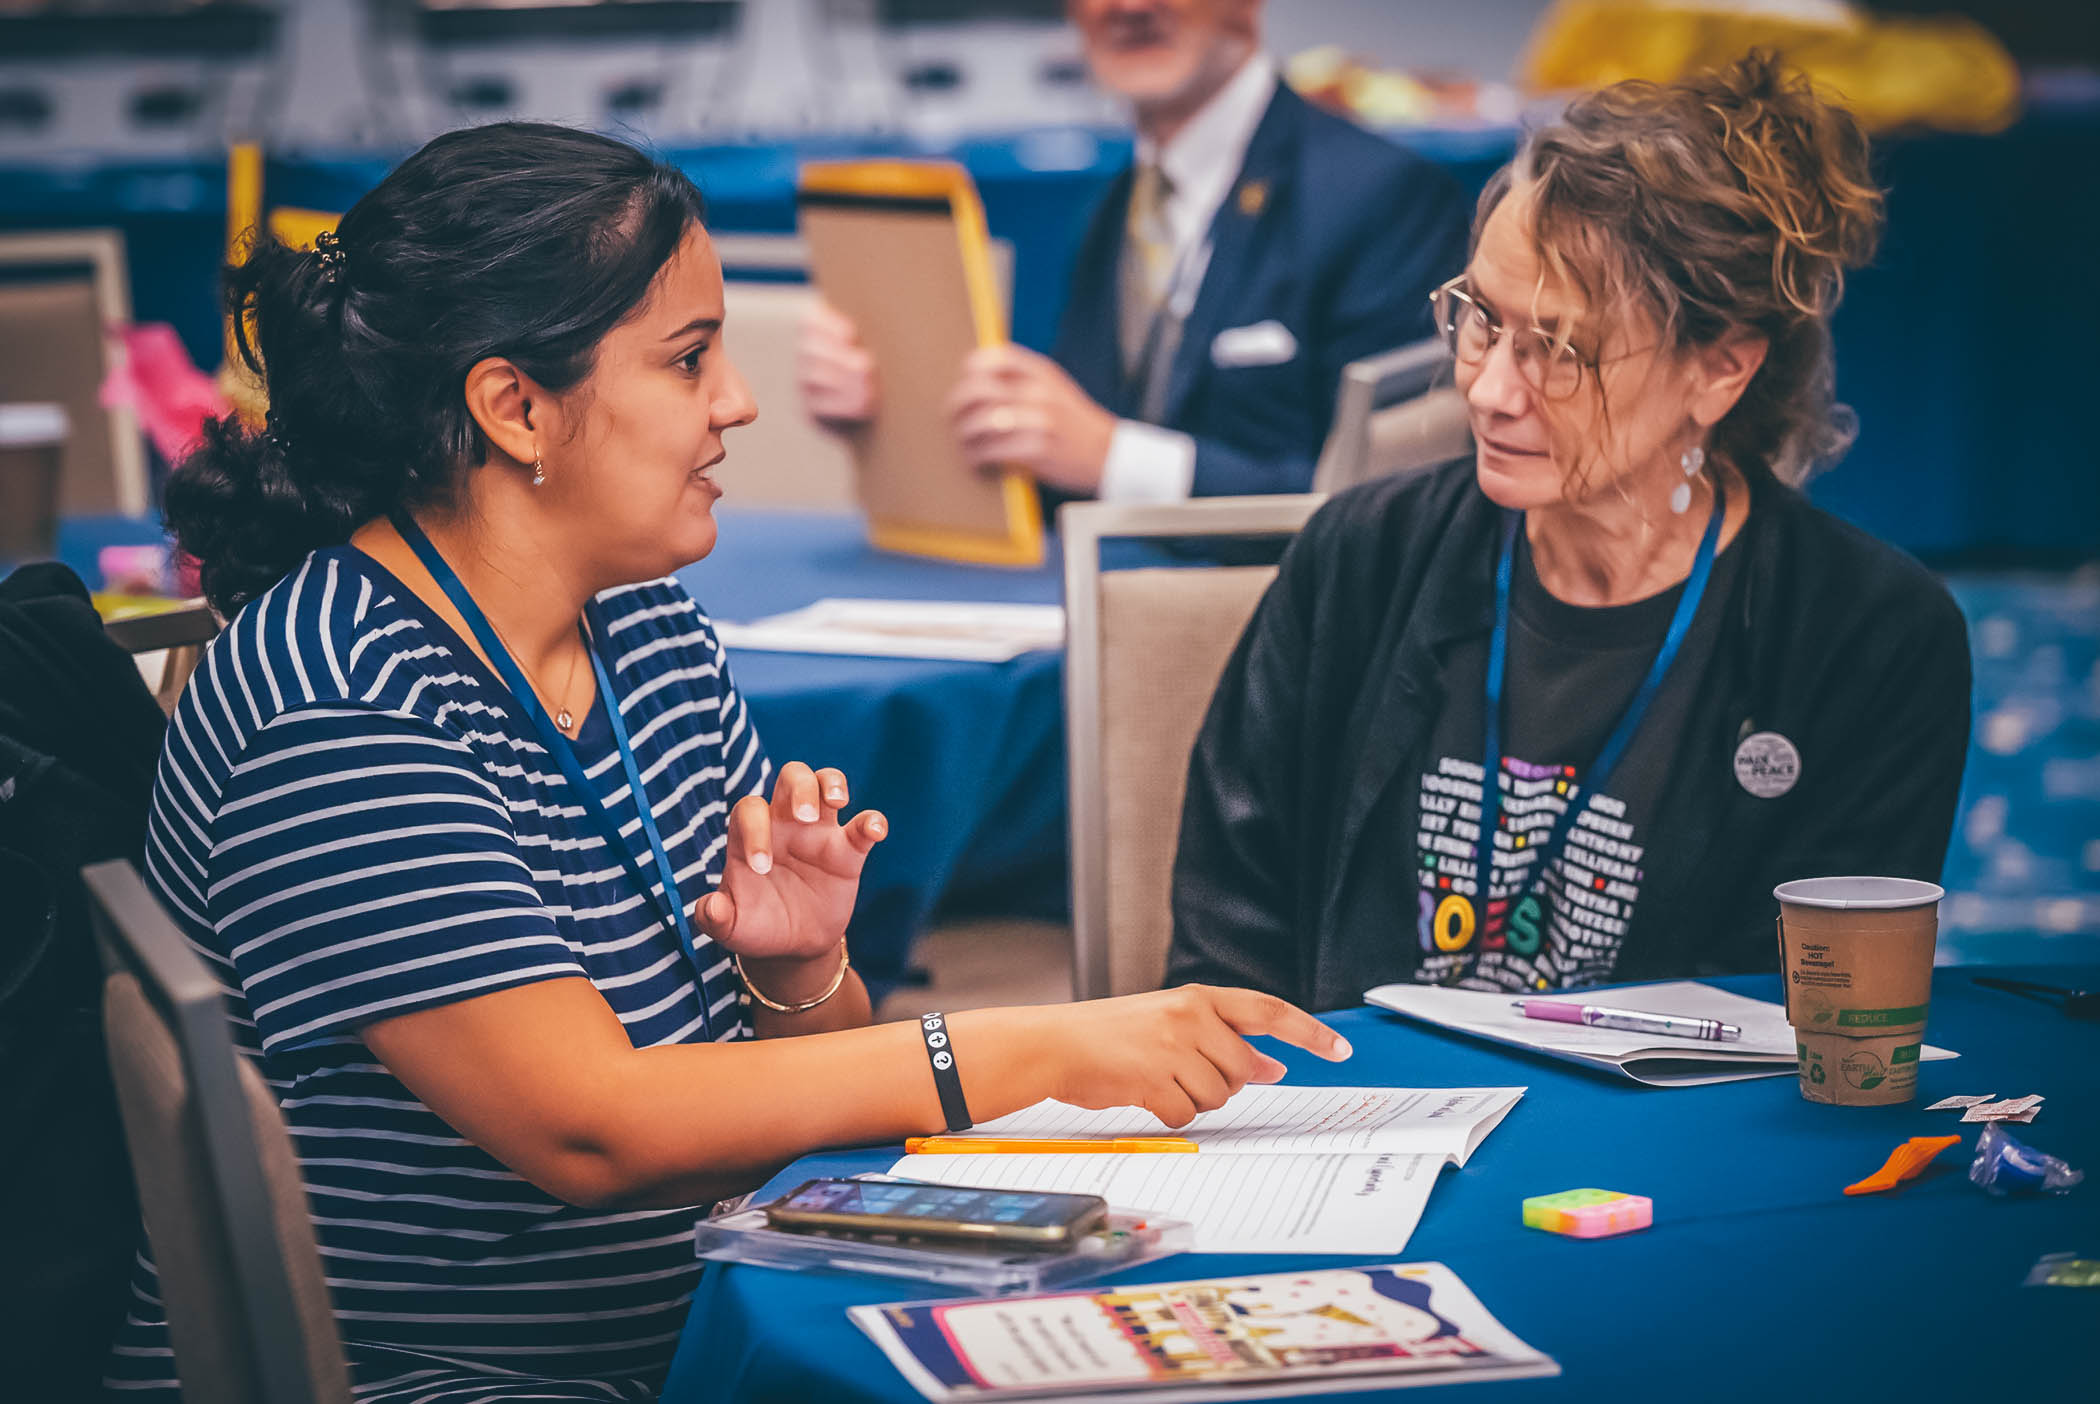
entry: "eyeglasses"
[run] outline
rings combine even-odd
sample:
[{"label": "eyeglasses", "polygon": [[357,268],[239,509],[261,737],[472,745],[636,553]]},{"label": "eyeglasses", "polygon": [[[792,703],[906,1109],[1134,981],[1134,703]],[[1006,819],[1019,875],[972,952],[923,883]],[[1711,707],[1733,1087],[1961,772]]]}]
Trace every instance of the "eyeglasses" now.
[{"label": "eyeglasses", "polygon": [[1585,368],[1595,375],[1600,363],[1579,353],[1561,337],[1536,326],[1508,329],[1496,317],[1461,288],[1463,275],[1441,285],[1431,295],[1437,331],[1458,362],[1473,366],[1484,361],[1498,340],[1508,336],[1517,370],[1526,383],[1545,400],[1560,401],[1573,397],[1581,387]]}]

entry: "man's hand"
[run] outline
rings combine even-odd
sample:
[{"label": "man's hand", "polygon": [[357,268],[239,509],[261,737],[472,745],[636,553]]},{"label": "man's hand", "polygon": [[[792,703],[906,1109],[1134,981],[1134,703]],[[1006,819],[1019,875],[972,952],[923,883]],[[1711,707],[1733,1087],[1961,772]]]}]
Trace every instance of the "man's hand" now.
[{"label": "man's hand", "polygon": [[799,329],[796,348],[796,377],[806,411],[823,426],[840,433],[856,429],[874,418],[878,401],[876,371],[873,358],[860,342],[853,321],[821,299],[805,315]]},{"label": "man's hand", "polygon": [[985,470],[1006,467],[1022,469],[1044,484],[1068,492],[1097,496],[1117,418],[1090,398],[1055,362],[1036,352],[1011,344],[974,351],[947,403],[964,455],[973,467]]}]

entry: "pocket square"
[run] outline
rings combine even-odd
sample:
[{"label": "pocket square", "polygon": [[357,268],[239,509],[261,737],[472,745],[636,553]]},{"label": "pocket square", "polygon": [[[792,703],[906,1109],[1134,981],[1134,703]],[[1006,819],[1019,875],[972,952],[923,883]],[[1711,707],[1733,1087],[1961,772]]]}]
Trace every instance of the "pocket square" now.
[{"label": "pocket square", "polygon": [[1212,339],[1211,352],[1214,365],[1220,368],[1250,367],[1281,364],[1289,361],[1297,354],[1298,344],[1291,332],[1281,323],[1273,319],[1221,331]]}]

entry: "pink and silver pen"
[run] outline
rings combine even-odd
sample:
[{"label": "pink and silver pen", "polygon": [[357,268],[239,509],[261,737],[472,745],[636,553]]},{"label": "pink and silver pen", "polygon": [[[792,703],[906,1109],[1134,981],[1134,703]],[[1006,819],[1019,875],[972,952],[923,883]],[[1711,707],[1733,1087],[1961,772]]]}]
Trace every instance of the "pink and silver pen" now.
[{"label": "pink and silver pen", "polygon": [[1518,999],[1511,1003],[1524,1017],[1632,1032],[1682,1037],[1711,1041],[1732,1041],[1741,1038],[1741,1027],[1715,1020],[1628,1010],[1542,999]]}]

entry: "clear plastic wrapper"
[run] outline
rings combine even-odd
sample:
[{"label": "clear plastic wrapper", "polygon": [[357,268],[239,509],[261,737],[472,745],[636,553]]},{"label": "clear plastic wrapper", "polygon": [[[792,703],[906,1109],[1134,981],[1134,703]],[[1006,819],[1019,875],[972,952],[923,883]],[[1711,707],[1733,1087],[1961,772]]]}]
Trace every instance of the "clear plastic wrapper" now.
[{"label": "clear plastic wrapper", "polygon": [[2085,1172],[2025,1144],[2004,1129],[2002,1123],[1992,1122],[1980,1133],[1969,1174],[1971,1180],[1990,1193],[2001,1195],[2020,1193],[2064,1193],[2082,1181]]},{"label": "clear plastic wrapper", "polygon": [[2024,1280],[2024,1285],[2084,1288],[2100,1288],[2100,1257],[2084,1256],[2071,1251],[2042,1255]]},{"label": "clear plastic wrapper", "polygon": [[1195,1237],[1189,1223],[1141,1212],[1111,1211],[1105,1227],[1067,1248],[1047,1249],[790,1231],[771,1226],[762,1205],[703,1221],[695,1229],[696,1253],[702,1258],[798,1271],[835,1271],[923,1281],[979,1295],[1000,1296],[1056,1290],[1190,1249]]}]

